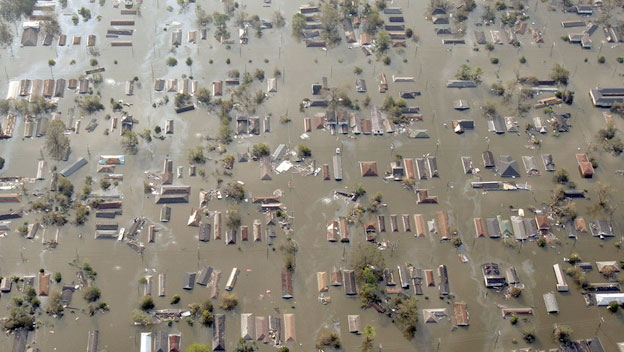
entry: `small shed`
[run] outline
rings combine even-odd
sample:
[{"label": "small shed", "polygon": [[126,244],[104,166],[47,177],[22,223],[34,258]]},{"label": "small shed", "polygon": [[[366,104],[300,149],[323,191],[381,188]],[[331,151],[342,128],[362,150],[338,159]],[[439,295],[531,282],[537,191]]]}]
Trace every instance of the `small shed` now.
[{"label": "small shed", "polygon": [[355,276],[355,272],[352,270],[343,270],[343,279],[345,291],[345,294],[350,296],[355,295],[357,294],[356,281]]},{"label": "small shed", "polygon": [[292,342],[296,342],[295,314],[285,314],[283,315],[284,325],[284,341],[287,343]]},{"label": "small shed", "polygon": [[348,315],[348,328],[350,333],[360,334],[361,330],[361,322],[360,315]]},{"label": "small shed", "polygon": [[283,270],[281,274],[282,290],[282,298],[286,299],[290,299],[294,297],[293,288],[292,275],[292,271],[288,270]]},{"label": "small shed", "polygon": [[543,293],[543,297],[547,313],[551,314],[555,314],[559,313],[558,303],[557,302],[555,294],[553,292],[549,292],[544,294]]},{"label": "small shed", "polygon": [[183,289],[187,290],[191,290],[194,288],[195,280],[197,274],[194,272],[188,272],[184,274],[183,285]]}]

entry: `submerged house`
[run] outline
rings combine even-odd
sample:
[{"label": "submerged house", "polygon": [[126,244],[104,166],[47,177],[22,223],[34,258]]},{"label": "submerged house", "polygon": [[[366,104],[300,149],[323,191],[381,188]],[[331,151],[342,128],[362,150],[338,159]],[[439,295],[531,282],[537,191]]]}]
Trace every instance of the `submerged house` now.
[{"label": "submerged house", "polygon": [[357,290],[356,286],[355,273],[353,270],[343,270],[343,280],[345,292],[345,294],[350,296],[357,295]]},{"label": "submerged house", "polygon": [[485,285],[488,288],[496,288],[504,286],[506,283],[506,279],[501,273],[498,263],[484,263],[481,267]]},{"label": "submerged house", "polygon": [[576,154],[576,159],[579,166],[579,170],[582,177],[587,178],[592,178],[594,171],[593,165],[586,154]]},{"label": "submerged house", "polygon": [[438,268],[438,273],[439,279],[440,281],[438,286],[439,288],[439,294],[442,295],[449,295],[450,293],[450,287],[447,268],[445,265],[440,265]]},{"label": "submerged house", "polygon": [[454,302],[454,307],[455,325],[460,326],[469,326],[469,314],[467,308],[467,303],[462,301],[460,302]]},{"label": "submerged house", "polygon": [[225,321],[225,314],[214,314],[214,321],[212,339],[212,351],[226,351],[225,338],[225,330],[226,326]]},{"label": "submerged house", "polygon": [[514,160],[508,155],[501,155],[497,164],[497,170],[501,177],[511,177],[513,178],[520,177],[518,163]]},{"label": "submerged house", "polygon": [[378,176],[377,165],[375,161],[362,161],[364,162],[360,162],[360,166],[361,176],[364,177],[374,177]]},{"label": "submerged house", "polygon": [[590,223],[590,228],[592,236],[597,237],[603,238],[606,237],[614,237],[613,229],[611,225],[608,221],[594,221]]},{"label": "submerged house", "polygon": [[545,170],[549,172],[554,172],[556,169],[555,163],[553,158],[552,154],[548,153],[546,153],[541,155]]}]

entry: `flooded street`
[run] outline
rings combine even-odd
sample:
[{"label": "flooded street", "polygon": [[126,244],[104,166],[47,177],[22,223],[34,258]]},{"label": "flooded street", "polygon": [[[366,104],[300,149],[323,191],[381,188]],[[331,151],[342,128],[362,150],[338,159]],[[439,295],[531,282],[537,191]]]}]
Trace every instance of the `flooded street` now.
[{"label": "flooded street", "polygon": [[[94,282],[111,311],[91,315],[79,289],[60,320],[41,312],[35,316],[42,325],[29,335],[29,343],[43,351],[84,352],[89,330],[99,330],[99,351],[140,351],[140,332],[181,333],[183,351],[193,343],[211,344],[213,329],[185,321],[134,327],[131,317],[145,291],[140,278],[153,275],[155,309],[184,309],[209,297],[208,288],[196,284],[193,290],[183,290],[185,274],[209,266],[221,271],[218,299],[212,300],[217,313],[226,314],[226,350],[233,351],[241,335],[241,313],[262,316],[296,314],[296,341],[285,344],[292,351],[314,351],[321,329],[338,330],[345,351],[359,351],[364,337],[348,332],[347,315],[360,315],[362,325],[375,328],[374,350],[391,351],[506,351],[528,347],[545,350],[559,346],[552,340],[553,324],[568,324],[573,330],[572,340],[599,337],[606,351],[615,351],[622,340],[623,310],[611,314],[605,307],[586,306],[579,286],[568,276],[569,292],[557,292],[553,264],[571,267],[564,259],[577,252],[583,262],[623,261],[622,242],[624,198],[622,157],[605,152],[596,140],[597,131],[606,126],[601,109],[594,107],[588,93],[591,88],[621,88],[624,66],[615,60],[624,54],[621,44],[607,43],[601,28],[593,36],[591,50],[559,39],[570,32],[559,23],[579,16],[549,11],[550,2],[526,2],[529,27],[541,29],[545,43],[535,44],[530,31],[519,37],[521,46],[497,45],[491,52],[474,42],[474,30],[500,30],[500,24],[475,27],[486,2],[479,0],[467,23],[464,45],[443,45],[430,20],[425,20],[428,1],[394,0],[389,6],[402,8],[406,27],[413,29],[419,40],[408,40],[405,48],[390,48],[391,65],[364,54],[358,44],[341,43],[333,49],[308,48],[291,35],[291,19],[305,1],[240,1],[248,13],[269,21],[276,10],[286,18],[287,26],[264,30],[260,39],[250,27],[248,44],[240,45],[233,19],[227,23],[235,43],[227,46],[214,40],[215,25],[208,26],[207,39],[188,44],[187,32],[196,29],[196,5],[210,13],[224,10],[221,2],[200,0],[181,13],[176,1],[144,2],[135,20],[132,47],[112,47],[106,35],[110,20],[122,18],[111,0],[101,7],[97,2],[56,7],[63,34],[82,36],[83,45],[20,47],[18,34],[11,49],[3,49],[0,61],[6,74],[0,74],[0,95],[8,92],[9,81],[77,78],[92,68],[88,60],[96,58],[104,81],[92,88],[106,108],[91,115],[82,115],[74,100],[79,95],[68,89],[58,103],[60,118],[68,127],[81,118],[80,131],[68,133],[72,152],[67,161],[53,161],[45,151],[45,137],[23,138],[24,118],[18,117],[13,138],[0,140],[0,156],[7,160],[0,177],[28,177],[20,203],[0,203],[0,213],[22,208],[24,217],[12,220],[6,235],[0,239],[0,277],[36,276],[39,270],[62,273],[62,283],[51,283],[52,290],[77,281],[74,263],[88,262],[98,273]],[[377,215],[385,215],[387,231],[376,234],[388,269],[406,265],[435,271],[435,286],[425,286],[418,298],[419,322],[413,341],[408,341],[390,318],[370,307],[363,310],[360,296],[345,296],[344,288],[331,286],[324,294],[332,303],[322,304],[315,273],[349,268],[356,246],[367,245],[364,224],[377,222]],[[213,89],[212,82],[226,79],[233,68],[243,73],[264,69],[266,79],[251,83],[250,92],[267,91],[267,82],[278,68],[277,88],[255,112],[258,117],[270,116],[270,132],[234,137],[223,154],[216,148],[220,125],[217,106],[197,105],[193,111],[175,114],[173,93],[154,91],[154,80],[193,77],[201,88]],[[586,221],[610,220],[615,236],[604,240],[582,232],[574,240],[558,225],[549,230],[559,239],[539,248],[535,240],[476,238],[473,218],[510,218],[521,208],[529,219],[552,202],[553,174],[543,169],[541,154],[552,153],[557,169],[565,168],[585,198],[574,199],[578,216]],[[421,92],[407,106],[418,106],[424,120],[412,122],[411,129],[427,130],[429,138],[409,138],[403,130],[382,135],[342,134],[315,128],[304,134],[304,119],[326,111],[326,107],[299,108],[304,98],[314,99],[311,87],[326,77],[329,86],[343,89],[360,110],[354,112],[362,119],[371,119],[363,100],[368,96],[371,105],[382,106],[387,95],[397,98],[403,91]],[[18,234],[19,225],[41,221],[42,214],[31,207],[49,189],[52,172],[35,181],[39,159],[61,171],[82,156],[89,163],[69,177],[76,195],[89,175],[94,178],[93,194],[105,195],[106,200],[123,202],[123,214],[112,219],[97,219],[93,210],[84,225],[46,226],[32,240]],[[536,116],[546,117],[545,109],[531,109],[523,116],[518,113],[516,94],[509,103],[489,92],[492,82],[508,83],[526,75],[548,80],[555,62],[571,71],[567,89],[575,92],[573,105],[554,105],[556,114],[570,113],[570,132],[537,134],[540,144],[531,144],[524,128]],[[239,204],[229,198],[211,199],[203,210],[211,215],[239,209],[242,225],[249,227],[250,240],[228,245],[222,240],[198,241],[198,227],[187,226],[188,218],[200,203],[200,191],[217,190],[239,180],[244,186],[246,199]],[[292,239],[298,247],[293,278],[294,298],[282,299],[282,276],[285,255],[280,248],[288,235],[278,226],[266,226],[267,217],[252,197],[274,197],[276,190],[292,228]],[[416,181],[415,189],[426,189],[438,204],[418,204],[417,193],[383,177],[398,153],[403,159],[436,156],[439,176]],[[137,155],[124,152],[119,128],[109,131],[112,118],[122,116],[111,109],[111,98],[132,105],[124,109],[134,120],[135,133],[174,121],[174,133],[147,143],[141,138]],[[294,167],[283,173],[272,171],[270,180],[261,180],[261,161],[239,162],[238,155],[251,151],[257,143],[266,143],[272,152],[281,144],[288,146]],[[514,266],[525,289],[518,299],[484,287],[481,264],[498,262],[503,270]],[[173,186],[191,186],[188,203],[171,204],[171,221],[160,222],[162,204],[156,204],[165,159],[173,161]],[[141,254],[116,239],[95,239],[96,223],[117,223],[128,230],[137,216],[147,220],[137,238],[145,246]],[[349,225],[350,243],[327,242],[327,223],[349,216],[358,203],[367,207],[380,192],[386,205],[376,213],[367,212]],[[436,212],[445,210],[462,243],[459,248],[429,230],[424,237],[415,237],[414,214],[422,214],[426,221],[436,219]],[[507,154],[519,163],[520,179],[503,179],[482,164],[481,153],[492,150],[495,159]],[[125,165],[117,165],[114,174],[124,174],[118,186],[102,192],[99,183],[104,174],[96,172],[101,155],[125,155]],[[482,107],[488,102],[494,103],[499,116],[516,116],[519,133],[490,133]],[[462,64],[483,69],[482,82],[477,88],[454,89],[445,86]],[[324,181],[320,172],[306,177],[295,162],[297,145],[308,145],[318,168],[328,163],[332,180]],[[240,300],[237,308],[229,312],[218,308],[232,267],[241,270],[233,290]],[[504,180],[527,186],[528,190],[489,192],[473,188],[471,182]],[[575,153],[590,153],[598,165],[592,178],[581,178]],[[611,217],[589,211],[597,203],[600,184],[608,185]],[[197,164],[198,176],[189,176],[189,148],[206,147],[206,164]],[[471,325],[456,327],[453,306],[453,302],[466,301]],[[501,316],[501,308],[533,307],[533,315],[521,315],[516,325]],[[411,231],[390,232],[390,215],[410,215]],[[439,296],[438,266],[447,266],[451,296]],[[434,323],[424,323],[422,309],[446,308],[448,317]],[[91,9],[94,18],[75,27],[70,18],[80,5]],[[526,176],[521,156],[536,156],[541,176]],[[334,195],[336,191],[352,192],[359,183],[367,192],[357,203]],[[542,294],[555,291],[560,313],[547,314]],[[0,315],[6,316],[11,308],[11,296],[20,294],[15,284],[11,293],[0,295]],[[362,177],[359,161],[376,161],[379,177]],[[462,134],[454,133],[451,120],[474,120],[475,128]],[[343,181],[335,181],[331,160],[340,147]],[[460,157],[470,156],[480,175],[465,175]],[[224,173],[221,160],[229,153],[237,158],[230,176]],[[262,241],[251,241],[254,219],[262,222]],[[166,297],[157,296],[158,274],[166,273]],[[0,335],[0,351],[9,351],[14,335]],[[182,45],[172,50],[172,30],[182,29]],[[85,45],[87,35],[96,34],[97,57]],[[377,88],[382,72],[388,77],[389,91],[380,94]],[[595,269],[586,273],[589,282],[609,281]],[[537,341],[527,345],[521,332],[534,328]],[[368,93],[356,93],[355,78],[366,80]],[[461,112],[453,108],[454,100],[466,100],[471,108]],[[132,96],[124,95],[125,84],[137,76]],[[54,237],[58,228],[60,236],[55,249],[41,243]],[[157,227],[155,243],[148,243],[148,224]],[[392,76],[414,76],[414,82],[392,82]],[[258,343],[258,351],[276,351],[274,345]],[[94,117],[99,125],[92,133],[84,129]],[[154,184],[154,194],[144,194],[144,182]],[[542,93],[529,101],[531,106],[552,93]],[[277,236],[268,242],[264,229],[274,229]],[[165,106],[152,107],[167,95],[171,101]],[[624,128],[621,118],[614,114],[615,128]],[[174,68],[165,63],[168,57],[178,58]],[[229,127],[236,132],[236,108]],[[235,88],[224,84],[224,99]],[[180,295],[180,304],[170,305],[173,295]],[[214,217],[203,215],[203,221],[212,223]],[[52,69],[45,63],[52,58],[56,63]],[[597,62],[599,55],[606,58],[604,65]],[[2,189],[1,194],[21,191]],[[286,115],[292,122],[279,122]],[[612,281],[623,280],[620,272]]]}]

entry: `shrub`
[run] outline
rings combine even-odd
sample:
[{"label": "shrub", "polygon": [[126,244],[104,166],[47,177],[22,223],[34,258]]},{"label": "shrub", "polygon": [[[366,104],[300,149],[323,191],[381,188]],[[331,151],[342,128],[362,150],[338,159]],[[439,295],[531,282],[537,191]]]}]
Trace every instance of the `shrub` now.
[{"label": "shrub", "polygon": [[569,76],[569,71],[567,70],[561,65],[557,63],[558,64],[555,64],[552,71],[550,75],[551,79],[555,81],[557,84],[566,85],[567,85]]},{"label": "shrub", "polygon": [[418,309],[416,297],[404,298],[399,296],[392,299],[390,304],[395,314],[395,323],[399,325],[404,335],[408,340],[412,340],[414,338],[418,324]]},{"label": "shrub", "polygon": [[90,286],[86,288],[84,293],[83,294],[83,298],[88,302],[94,302],[100,299],[101,295],[101,293],[100,289],[94,286]]},{"label": "shrub", "polygon": [[256,158],[261,158],[270,155],[270,150],[268,146],[265,144],[261,143],[259,144],[255,144],[252,148],[252,155]]},{"label": "shrub", "polygon": [[237,201],[242,201],[245,197],[245,191],[244,186],[237,182],[231,182],[226,186],[225,191],[226,195],[231,198]]},{"label": "shrub", "polygon": [[171,300],[170,303],[171,305],[179,303],[181,299],[179,295],[174,295]]},{"label": "shrub", "polygon": [[155,306],[153,299],[151,296],[143,296],[139,301],[139,308],[144,311],[147,311],[153,309]]},{"label": "shrub", "polygon": [[312,156],[312,152],[310,148],[305,145],[299,145],[298,148],[297,153],[300,159],[301,158],[305,158],[310,157]]},{"label": "shrub", "polygon": [[264,71],[260,69],[256,69],[255,73],[254,74],[255,78],[261,81],[265,78],[265,73]]},{"label": "shrub", "polygon": [[606,58],[604,56],[600,56],[598,59],[598,63],[603,64],[606,62]]},{"label": "shrub", "polygon": [[238,298],[236,294],[232,294],[226,293],[223,295],[220,307],[225,310],[228,311],[235,309],[238,305]]},{"label": "shrub", "polygon": [[206,157],[204,154],[204,149],[201,145],[196,147],[191,149],[190,148],[188,153],[189,153],[188,157],[189,163],[196,164],[205,164],[206,162]]},{"label": "shrub", "polygon": [[571,336],[573,332],[572,328],[566,325],[558,325],[553,331],[553,338],[555,341],[560,343],[566,346],[568,346],[572,344]]},{"label": "shrub", "polygon": [[611,301],[608,306],[608,310],[612,312],[612,313],[616,313],[618,309],[619,306],[617,302],[615,301]]},{"label": "shrub", "polygon": [[3,324],[3,328],[6,330],[13,331],[21,329],[34,330],[35,324],[35,317],[29,314],[24,308],[20,307],[15,307],[11,309],[8,317],[4,320]]},{"label": "shrub", "polygon": [[63,311],[63,307],[61,299],[61,294],[59,291],[55,290],[53,291],[52,291],[48,299],[48,301],[46,307],[46,313],[53,315],[61,315]]},{"label": "shrub", "polygon": [[500,83],[498,82],[496,82],[492,84],[490,90],[494,95],[500,96],[504,95],[505,91],[505,90],[504,86]]},{"label": "shrub", "polygon": [[137,154],[138,152],[138,147],[139,141],[136,133],[131,131],[125,131],[122,137],[122,146],[125,151],[130,154]]},{"label": "shrub", "polygon": [[324,330],[320,333],[315,347],[319,350],[323,350],[324,348],[329,347],[336,349],[340,349],[342,347],[340,338],[336,332],[332,332]]},{"label": "shrub", "polygon": [[206,105],[210,103],[211,99],[211,91],[205,88],[200,88],[195,95],[197,101],[201,102],[201,103]]},{"label": "shrub", "polygon": [[521,64],[525,64],[527,61],[525,57],[523,55],[519,60],[519,61]]},{"label": "shrub", "polygon": [[151,324],[153,321],[153,319],[143,311],[135,309],[132,313],[131,316],[132,320],[135,324],[143,326]]},{"label": "shrub", "polygon": [[499,63],[499,59],[495,57],[491,57],[493,58],[490,58],[491,63],[493,64],[497,64]]},{"label": "shrub", "polygon": [[553,182],[561,184],[565,184],[565,183],[569,182],[569,175],[567,169],[563,168],[557,171],[553,177]]},{"label": "shrub", "polygon": [[526,341],[524,342],[530,343],[534,342],[536,339],[536,334],[534,329],[528,329],[524,331],[523,332],[523,339]]},{"label": "shrub", "polygon": [[200,321],[201,324],[209,327],[213,325],[214,319],[212,312],[211,312],[207,310],[203,310],[201,314]]},{"label": "shrub", "polygon": [[618,63],[624,63],[624,57],[617,57],[616,60]]},{"label": "shrub", "polygon": [[104,105],[102,104],[99,96],[95,95],[91,96],[80,99],[77,104],[82,111],[88,114],[91,114],[101,110],[105,109]]},{"label": "shrub", "polygon": [[173,57],[169,57],[166,61],[166,64],[171,67],[173,67],[177,65],[177,59]]},{"label": "shrub", "polygon": [[462,245],[462,241],[461,238],[457,237],[453,238],[452,242],[453,246],[457,248],[461,246]]},{"label": "shrub", "polygon": [[517,315],[513,315],[510,321],[510,322],[512,325],[516,325],[519,319]]}]

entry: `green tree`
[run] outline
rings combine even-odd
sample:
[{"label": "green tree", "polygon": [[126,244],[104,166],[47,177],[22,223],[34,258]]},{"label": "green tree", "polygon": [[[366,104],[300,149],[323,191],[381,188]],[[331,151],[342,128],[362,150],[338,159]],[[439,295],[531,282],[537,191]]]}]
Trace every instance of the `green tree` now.
[{"label": "green tree", "polygon": [[554,328],[553,333],[553,338],[555,341],[567,346],[571,345],[572,342],[571,337],[573,331],[571,327],[566,325],[558,325]]},{"label": "green tree", "polygon": [[50,294],[50,295],[47,302],[46,309],[46,313],[53,315],[61,315],[63,311],[63,307],[61,299],[61,293],[57,290],[53,290]]},{"label": "green tree", "polygon": [[139,308],[144,311],[147,311],[153,309],[155,306],[153,299],[151,296],[143,296],[139,301]]},{"label": "green tree", "polygon": [[377,34],[377,51],[379,55],[383,54],[390,48],[391,44],[391,38],[387,31],[383,30]]},{"label": "green tree", "polygon": [[413,296],[407,299],[400,297],[395,297],[390,304],[395,315],[395,323],[397,323],[403,332],[404,336],[409,340],[413,339],[418,325],[418,311],[417,298]]},{"label": "green tree", "polygon": [[255,342],[248,341],[243,338],[239,339],[238,343],[235,349],[234,348],[234,352],[253,352],[258,351],[258,348]]},{"label": "green tree", "polygon": [[234,231],[239,228],[242,222],[242,219],[238,207],[232,207],[232,208],[228,210],[226,217],[226,227],[232,231]]},{"label": "green tree", "polygon": [[299,42],[303,37],[303,31],[305,30],[306,26],[306,18],[303,14],[299,13],[297,13],[293,16],[291,25],[292,27],[292,34]]},{"label": "green tree", "polygon": [[188,67],[189,67],[190,71],[190,75],[192,76],[193,72],[192,74],[192,69],[193,61],[191,57],[188,57],[185,62]]},{"label": "green tree", "polygon": [[275,11],[273,15],[272,21],[273,25],[277,28],[281,28],[285,26],[286,22],[284,17],[283,16],[279,11]]},{"label": "green tree", "polygon": [[13,54],[12,49],[12,44],[14,37],[13,33],[7,24],[2,21],[0,21],[0,48],[4,49],[8,47],[11,51],[11,54]]},{"label": "green tree", "polygon": [[211,100],[211,91],[205,88],[199,88],[195,96],[197,100],[198,101],[205,105],[206,105],[210,104]]},{"label": "green tree", "polygon": [[212,350],[211,346],[204,344],[192,344],[187,348],[186,352],[212,352]]},{"label": "green tree", "polygon": [[177,59],[173,57],[169,57],[166,61],[166,64],[171,67],[176,66],[177,64]]},{"label": "green tree", "polygon": [[54,79],[53,72],[53,68],[56,64],[55,60],[51,59],[48,61],[48,65],[50,69],[51,73],[52,79]]},{"label": "green tree", "polygon": [[224,310],[229,311],[237,307],[238,305],[238,298],[236,294],[232,294],[224,293],[222,297],[222,301],[220,305],[220,307]]},{"label": "green tree", "polygon": [[259,144],[255,144],[252,148],[252,155],[256,158],[261,158],[270,155],[270,150],[268,146],[265,144],[261,143]]},{"label": "green tree", "polygon": [[320,19],[322,30],[321,36],[324,41],[330,46],[334,46],[341,41],[341,37],[339,31],[340,15],[334,6],[334,5],[328,2],[326,2],[321,5],[320,14]]},{"label": "green tree", "polygon": [[88,302],[94,302],[100,299],[101,295],[101,293],[100,289],[94,286],[90,286],[85,289],[85,290],[83,294],[83,298]]},{"label": "green tree", "polygon": [[297,153],[300,158],[307,158],[312,156],[312,152],[310,148],[308,146],[304,145],[299,145],[297,149]]},{"label": "green tree", "polygon": [[373,326],[369,325],[367,325],[364,330],[363,337],[364,335],[364,340],[362,344],[362,349],[361,347],[362,352],[372,352],[373,348],[373,342],[376,336],[376,334]]},{"label": "green tree", "polygon": [[130,154],[137,154],[138,152],[138,147],[139,141],[136,133],[131,131],[125,131],[122,137],[122,146],[125,151],[126,152]]},{"label": "green tree", "polygon": [[45,147],[49,153],[50,157],[56,160],[61,160],[64,154],[70,146],[69,138],[65,134],[66,126],[62,121],[58,120],[53,120],[48,126],[45,136]]},{"label": "green tree", "polygon": [[557,62],[554,66],[552,71],[550,75],[551,79],[555,81],[558,84],[564,85],[564,86],[568,84],[569,75],[569,71],[563,67],[563,66],[558,63]]}]

